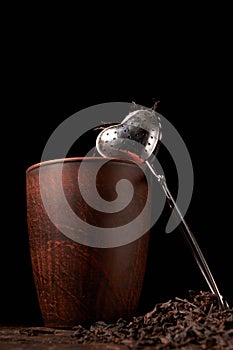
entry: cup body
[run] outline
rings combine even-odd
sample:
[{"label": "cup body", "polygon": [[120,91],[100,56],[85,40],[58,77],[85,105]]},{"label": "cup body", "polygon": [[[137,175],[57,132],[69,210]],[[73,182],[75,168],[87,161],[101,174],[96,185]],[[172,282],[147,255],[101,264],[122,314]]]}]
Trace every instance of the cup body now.
[{"label": "cup body", "polygon": [[[110,322],[114,321],[121,317],[128,319],[136,314],[141,293],[146,266],[149,241],[149,230],[136,239],[127,244],[111,247],[111,240],[106,247],[95,245],[95,234],[93,228],[103,227],[107,233],[117,226],[121,227],[126,224],[141,212],[150,193],[149,185],[142,170],[133,163],[122,160],[114,159],[108,161],[96,157],[91,158],[69,158],[47,161],[33,165],[26,170],[26,191],[28,232],[33,275],[44,325],[48,327],[69,328],[79,324],[86,325],[99,320]],[[96,195],[93,186],[93,176],[98,168],[95,184],[97,192],[109,203],[117,198],[116,185],[120,179],[126,179],[130,181],[134,189],[133,198],[127,207],[118,212],[106,213],[90,206],[82,196],[79,179],[80,166],[85,162],[81,181],[90,197]],[[73,214],[88,224],[80,229],[79,225],[64,205],[64,195]],[[143,229],[146,220],[150,221],[150,208],[148,207],[140,223]],[[76,232],[79,237],[93,236],[90,244],[74,239]],[[74,235],[70,236],[64,233],[67,226]],[[61,163],[62,165],[62,196],[60,190],[61,184]],[[46,197],[46,207],[42,194]],[[127,197],[127,191],[121,195]]]}]

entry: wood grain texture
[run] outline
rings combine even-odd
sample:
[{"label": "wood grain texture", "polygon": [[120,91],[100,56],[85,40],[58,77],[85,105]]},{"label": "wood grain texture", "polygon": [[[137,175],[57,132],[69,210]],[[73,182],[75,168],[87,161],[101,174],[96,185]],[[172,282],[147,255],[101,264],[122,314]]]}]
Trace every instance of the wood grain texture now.
[{"label": "wood grain texture", "polygon": [[[40,186],[44,186],[47,196],[51,201],[51,209],[58,218],[61,225],[74,225],[68,213],[62,210],[62,200],[57,190],[59,178],[58,173],[58,162],[51,162],[40,166],[31,167],[27,172],[26,182],[28,230],[33,274],[39,302],[45,326],[67,328],[80,324],[86,325],[99,320],[110,322],[122,317],[128,319],[136,313],[142,287],[146,265],[149,240],[149,231],[134,242],[115,248],[95,248],[80,244],[66,237],[51,221],[42,203],[39,185],[39,171],[41,167]],[[63,166],[63,189],[70,206],[81,219],[95,226],[110,227],[119,226],[131,221],[143,209],[148,193],[148,185],[142,170],[135,165],[120,161],[111,161],[104,165],[98,174],[96,183],[97,189],[103,198],[107,200],[113,200],[116,195],[115,184],[121,179],[129,179],[135,190],[133,198],[129,205],[118,213],[104,213],[90,207],[84,200],[80,192],[77,178],[80,165],[80,158],[70,160],[66,159]],[[85,177],[85,186],[89,186],[94,169],[98,166],[102,159],[89,159]],[[150,210],[149,210],[144,220],[150,220]]]},{"label": "wood grain texture", "polygon": [[78,340],[73,337],[72,336],[73,331],[65,330],[59,330],[51,329],[51,331],[42,327],[0,327],[0,350],[126,350],[129,348],[125,345],[96,343],[86,344],[78,344]]}]

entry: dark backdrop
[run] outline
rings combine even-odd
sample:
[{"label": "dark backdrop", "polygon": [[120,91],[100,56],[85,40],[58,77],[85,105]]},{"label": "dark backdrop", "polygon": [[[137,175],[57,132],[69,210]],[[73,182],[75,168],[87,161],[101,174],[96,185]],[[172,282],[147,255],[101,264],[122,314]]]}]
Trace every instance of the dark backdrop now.
[{"label": "dark backdrop", "polygon": [[[157,54],[140,52],[135,64],[133,56],[128,54],[134,47],[132,43],[124,50],[118,45],[118,56],[108,51],[99,58],[102,47],[85,56],[79,47],[75,52],[66,48],[61,59],[61,48],[34,45],[28,40],[25,45],[21,42],[21,54],[11,62],[7,75],[5,91],[9,92],[6,99],[7,109],[2,118],[2,182],[3,202],[0,259],[1,292],[0,301],[0,324],[39,324],[41,320],[31,270],[27,231],[25,193],[25,171],[30,165],[39,162],[46,141],[57,126],[69,116],[84,108],[100,103],[117,101],[124,102],[134,102],[146,106],[151,106],[156,98],[160,100],[157,110],[176,127],[186,144],[190,153],[194,170],[194,190],[192,200],[186,218],[204,253],[222,294],[229,298],[233,297],[232,273],[231,224],[231,209],[230,191],[231,185],[230,122],[232,106],[232,90],[231,85],[232,75],[227,43],[214,35],[210,38],[200,33],[197,40],[186,41],[186,37],[180,38],[174,37],[160,48],[156,46]],[[150,252],[140,308],[140,313],[150,309],[157,302],[162,301],[174,296],[186,296],[189,290],[208,290],[207,285],[177,230],[168,236],[163,232],[167,217],[165,210],[156,227],[152,228]],[[177,190],[172,173],[167,175],[171,189]],[[82,140],[86,147],[94,141],[89,137]],[[76,148],[73,155],[81,155],[82,150]],[[162,151],[160,157],[165,159],[167,155]],[[30,51],[26,46],[30,42]]]}]

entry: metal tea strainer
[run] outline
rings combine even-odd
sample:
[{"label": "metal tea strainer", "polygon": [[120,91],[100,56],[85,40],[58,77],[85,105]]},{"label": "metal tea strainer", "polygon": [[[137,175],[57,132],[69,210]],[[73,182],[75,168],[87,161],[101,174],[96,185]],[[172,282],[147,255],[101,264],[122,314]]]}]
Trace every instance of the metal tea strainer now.
[{"label": "metal tea strainer", "polygon": [[174,199],[167,186],[164,176],[157,173],[151,160],[154,156],[154,152],[162,136],[161,128],[162,128],[159,114],[153,109],[142,108],[129,113],[120,124],[110,126],[103,129],[97,137],[96,142],[97,151],[104,157],[116,158],[118,157],[130,159],[140,162],[145,162],[152,173],[157,179],[166,195],[166,199],[174,214],[180,222],[179,227],[185,239],[188,244],[195,259],[212,293],[216,295],[219,301],[220,306],[224,309],[228,308],[228,305],[220,293],[215,281],[201,250],[193,234],[190,230]]}]

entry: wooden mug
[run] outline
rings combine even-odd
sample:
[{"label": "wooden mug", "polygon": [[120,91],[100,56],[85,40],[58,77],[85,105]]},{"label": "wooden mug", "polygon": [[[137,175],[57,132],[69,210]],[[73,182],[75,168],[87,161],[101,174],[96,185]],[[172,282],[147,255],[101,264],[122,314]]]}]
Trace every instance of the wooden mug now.
[{"label": "wooden mug", "polygon": [[[107,161],[100,157],[55,159],[35,164],[28,168],[26,172],[26,184],[27,216],[29,240],[33,275],[44,325],[48,327],[69,328],[79,324],[88,325],[96,321],[112,322],[120,318],[129,319],[136,315],[144,278],[147,260],[149,240],[149,229],[138,238],[128,243],[113,247],[101,247],[85,244],[71,238],[64,234],[62,228],[71,226],[74,233],[79,231],[78,223],[73,223],[68,213],[63,207],[64,198],[59,190],[61,180],[60,171],[62,163],[62,186],[66,200],[72,210],[83,222],[87,222],[93,227],[103,227],[110,231],[112,227],[125,225],[136,217],[143,209],[150,193],[150,186],[144,173],[135,163],[119,159],[111,159]],[[86,202],[81,193],[78,178],[80,167],[85,162],[84,172],[82,180],[89,195],[93,193],[93,176],[98,166],[99,170],[96,177],[96,189],[104,200],[113,201],[116,197],[116,185],[120,179],[128,179],[135,190],[130,204],[118,212],[106,213],[92,207]],[[150,220],[150,204],[140,222],[142,229]],[[45,193],[53,219],[44,205],[41,194],[41,188]],[[83,235],[90,235],[88,224]],[[125,199],[129,195],[125,192]],[[93,243],[96,235],[93,235]],[[59,222],[58,226],[55,221]]]}]

